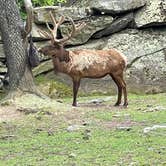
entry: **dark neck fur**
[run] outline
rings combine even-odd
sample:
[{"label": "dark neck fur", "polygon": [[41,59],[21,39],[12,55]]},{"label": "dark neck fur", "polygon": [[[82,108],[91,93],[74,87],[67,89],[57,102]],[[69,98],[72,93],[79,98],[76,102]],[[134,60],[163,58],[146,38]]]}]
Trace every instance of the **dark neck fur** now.
[{"label": "dark neck fur", "polygon": [[69,56],[69,51],[65,50],[63,46],[60,46],[60,53],[62,58],[60,58],[58,59],[62,62],[63,61],[67,62],[66,63],[70,61]]}]

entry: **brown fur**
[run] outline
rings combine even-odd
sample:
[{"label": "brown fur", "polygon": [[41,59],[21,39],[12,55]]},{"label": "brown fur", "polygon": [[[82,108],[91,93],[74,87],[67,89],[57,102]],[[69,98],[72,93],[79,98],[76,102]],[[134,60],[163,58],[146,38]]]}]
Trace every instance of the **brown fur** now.
[{"label": "brown fur", "polygon": [[127,63],[126,58],[125,56],[115,49],[105,50],[84,50],[66,51],[63,47],[63,46],[58,47],[56,46],[46,46],[39,50],[41,52],[45,54],[46,55],[48,55],[52,56],[53,64],[56,71],[60,72],[65,73],[71,77],[73,81],[73,106],[76,106],[76,99],[78,90],[80,83],[81,78],[101,78],[109,74],[112,78],[116,84],[118,88],[118,98],[116,104],[117,106],[121,104],[122,92],[123,90],[124,96],[124,106],[128,105],[127,97],[126,84],[123,78],[123,73]]}]

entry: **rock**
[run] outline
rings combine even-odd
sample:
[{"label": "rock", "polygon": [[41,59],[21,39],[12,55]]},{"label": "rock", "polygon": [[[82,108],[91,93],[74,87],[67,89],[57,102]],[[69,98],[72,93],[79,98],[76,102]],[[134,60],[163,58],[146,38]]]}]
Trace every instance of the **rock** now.
[{"label": "rock", "polygon": [[[75,21],[75,23],[86,22],[86,26],[80,31],[76,34],[74,38],[73,38],[67,43],[70,45],[77,45],[85,43],[89,40],[92,35],[98,31],[99,31],[106,28],[108,25],[112,23],[113,19],[113,17],[111,16],[91,17],[87,17],[87,15],[76,19],[75,16],[77,16],[77,14],[74,14],[72,11],[69,15],[65,10],[67,8],[60,8],[54,7],[53,9],[49,7],[45,8],[36,8],[35,11],[36,15],[35,13],[36,18],[35,21],[36,23],[51,22],[50,20],[50,16],[48,15],[49,11],[53,11],[54,15],[56,12],[58,16],[59,15],[63,12],[65,11],[65,14],[70,17],[74,19],[72,20],[78,20],[79,18],[79,21]],[[38,30],[47,30],[46,26],[36,25],[34,23],[33,27],[32,32],[33,37],[36,38],[43,39],[39,34],[37,31]],[[71,27],[70,23],[63,23],[60,28],[62,36],[66,36],[66,35]],[[70,10],[75,10],[71,8],[70,8]],[[84,18],[83,20],[81,19]],[[70,20],[65,20],[68,21]]]},{"label": "rock", "polygon": [[66,130],[69,132],[77,131],[81,129],[81,128],[85,126],[77,125],[70,125],[72,126],[68,126]]},{"label": "rock", "polygon": [[145,90],[145,94],[155,94],[162,93],[161,89],[157,87],[149,87],[149,88]]},{"label": "rock", "polygon": [[143,132],[146,134],[150,132],[151,131],[159,129],[166,129],[166,125],[154,125],[151,127],[147,127],[143,129]]},{"label": "rock", "polygon": [[151,107],[145,110],[144,112],[155,112],[162,111],[166,111],[166,107],[160,106],[154,106],[156,107]]},{"label": "rock", "polygon": [[166,25],[166,1],[162,0],[147,0],[147,2],[146,6],[145,6],[141,9],[137,11],[135,16],[135,20],[137,27],[145,27],[159,25]]},{"label": "rock", "polygon": [[6,67],[5,66],[0,60],[0,68],[2,67]]},{"label": "rock", "polygon": [[75,153],[71,153],[67,156],[70,158],[76,158],[77,155]]},{"label": "rock", "polygon": [[33,69],[33,72],[34,76],[37,76],[41,74],[42,73],[46,73],[53,70],[52,60],[47,60],[49,61],[46,61],[40,64],[40,65]]},{"label": "rock", "polygon": [[7,68],[5,67],[0,67],[0,74],[5,74],[7,72]]},{"label": "rock", "polygon": [[57,17],[55,18],[59,18],[62,14],[63,15],[67,17],[72,17],[74,21],[75,20],[79,20],[87,17],[91,14],[91,12],[89,8],[81,7],[83,8],[77,7],[79,8],[75,7],[66,7],[52,6],[49,6],[45,7],[38,7],[34,9],[34,22],[38,24],[42,24],[47,22],[51,22],[51,21],[50,17],[49,12],[52,11],[53,15]]},{"label": "rock", "polygon": [[132,128],[129,126],[118,126],[117,129],[120,130],[130,131]]},{"label": "rock", "polygon": [[95,11],[100,12],[104,14],[116,14],[123,13],[129,11],[133,11],[133,10],[141,7],[145,5],[146,4],[146,0],[112,0],[114,1],[108,0],[90,0],[92,1],[86,0],[78,0],[72,5],[74,6],[79,7],[89,7]]},{"label": "rock", "polygon": [[111,101],[112,99],[112,95],[111,97],[107,97],[102,99],[101,98],[97,99],[93,99],[87,102],[90,104],[91,103],[96,104],[100,104],[104,102]]},{"label": "rock", "polygon": [[92,100],[91,100],[87,103],[100,104],[104,102],[104,100],[102,99],[94,99]]},{"label": "rock", "polygon": [[54,131],[51,129],[50,128],[47,132],[48,136],[53,136],[54,135]]},{"label": "rock", "polygon": [[105,48],[103,47],[107,44],[107,40],[103,39],[100,39],[96,40],[90,40],[86,43],[82,45],[77,46],[73,46],[67,49],[70,50],[74,50],[79,49],[77,50],[84,49],[92,49],[90,50],[94,49],[92,50],[98,49],[100,49],[98,50]]},{"label": "rock", "polygon": [[5,58],[4,49],[3,51],[3,46],[4,45],[0,44],[0,62],[2,58],[3,59]]},{"label": "rock", "polygon": [[144,92],[153,86],[154,87],[159,88],[162,93],[166,90],[165,84],[166,86],[166,75],[165,54],[164,50],[162,50],[154,54],[150,54],[162,48],[164,48],[164,44],[166,43],[166,28],[157,28],[157,29],[135,30],[126,30],[122,32],[117,34],[113,34],[113,35],[109,37],[108,42],[104,49],[115,48],[117,49],[126,55],[128,59],[128,66],[127,75],[126,77],[128,86],[130,91],[135,90],[132,92]]},{"label": "rock", "polygon": [[[66,44],[71,45],[77,45],[85,43],[90,39],[92,35],[98,31],[99,31],[106,28],[111,22],[112,24],[113,18],[114,17],[108,16],[105,16],[101,17],[91,17],[83,21],[87,22],[86,23],[85,27],[74,35],[76,36],[74,37]],[[71,27],[69,24],[63,24],[61,27],[61,32],[63,36],[67,36],[66,35]]]},{"label": "rock", "polygon": [[91,136],[91,130],[87,129],[82,133],[83,137],[84,140],[89,140]]},{"label": "rock", "polygon": [[130,13],[126,15],[120,17],[114,21],[107,27],[104,29],[100,31],[95,33],[92,37],[93,38],[100,38],[104,36],[108,36],[109,35],[120,31],[128,27],[131,27],[133,23],[134,19],[134,17],[133,13]]}]

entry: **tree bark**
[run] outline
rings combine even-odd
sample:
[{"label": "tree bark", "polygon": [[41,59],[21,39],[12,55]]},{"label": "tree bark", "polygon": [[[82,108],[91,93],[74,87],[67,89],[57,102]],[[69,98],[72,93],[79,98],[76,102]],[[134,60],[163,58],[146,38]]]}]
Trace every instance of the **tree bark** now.
[{"label": "tree bark", "polygon": [[7,65],[9,77],[9,94],[12,94],[13,92],[20,91],[24,92],[37,93],[36,87],[34,83],[31,68],[28,62],[27,45],[27,38],[26,29],[24,29],[24,25],[22,20],[16,3],[15,0],[0,0],[0,30],[2,38],[4,45],[4,50],[6,57],[7,61]]}]

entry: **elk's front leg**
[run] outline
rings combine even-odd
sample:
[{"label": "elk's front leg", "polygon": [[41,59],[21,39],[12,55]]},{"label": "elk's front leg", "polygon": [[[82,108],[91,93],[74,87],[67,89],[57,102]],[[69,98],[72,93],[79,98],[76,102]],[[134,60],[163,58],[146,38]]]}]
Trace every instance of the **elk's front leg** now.
[{"label": "elk's front leg", "polygon": [[73,80],[73,102],[72,106],[77,106],[77,95],[80,84],[80,80]]}]

